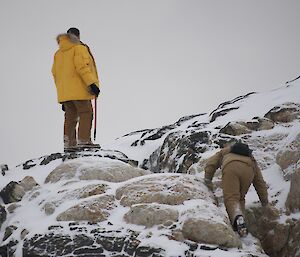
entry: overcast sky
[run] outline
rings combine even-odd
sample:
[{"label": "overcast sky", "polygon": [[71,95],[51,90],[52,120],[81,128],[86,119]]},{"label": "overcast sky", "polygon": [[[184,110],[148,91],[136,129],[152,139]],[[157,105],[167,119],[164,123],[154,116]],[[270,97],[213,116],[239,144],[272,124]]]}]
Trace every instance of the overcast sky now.
[{"label": "overcast sky", "polygon": [[172,123],[183,116],[211,111],[220,103],[251,91],[266,91],[282,86],[284,82],[300,75],[300,35],[299,31],[300,19],[300,1],[282,0],[148,0],[90,0],[86,1],[72,0],[0,0],[0,26],[1,30],[0,65],[1,80],[0,107],[1,126],[0,141],[0,163],[16,164],[31,158],[63,150],[63,114],[56,100],[56,92],[51,73],[54,52],[57,48],[55,36],[73,26],[78,27],[81,31],[81,39],[90,46],[96,60],[101,81],[101,96],[98,103],[98,136],[97,143],[103,144],[132,131],[147,128],[153,128]]}]

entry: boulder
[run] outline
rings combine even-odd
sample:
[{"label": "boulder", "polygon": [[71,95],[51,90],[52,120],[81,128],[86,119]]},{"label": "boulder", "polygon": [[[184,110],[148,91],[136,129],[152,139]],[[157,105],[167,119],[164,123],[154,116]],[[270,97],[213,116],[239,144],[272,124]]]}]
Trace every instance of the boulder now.
[{"label": "boulder", "polygon": [[121,161],[104,159],[95,161],[91,159],[90,161],[75,160],[64,163],[60,165],[51,172],[46,178],[45,183],[54,183],[63,180],[77,179],[78,180],[102,180],[112,182],[120,182],[125,181],[138,176],[142,176],[150,173],[150,172],[130,165]]},{"label": "boulder", "polygon": [[19,183],[19,185],[23,187],[23,188],[26,192],[32,190],[35,186],[39,185],[38,184],[33,177],[29,176],[27,176],[23,178]]},{"label": "boulder", "polygon": [[164,205],[158,204],[139,204],[131,206],[130,210],[124,215],[124,219],[126,222],[138,225],[143,225],[148,228],[157,225],[161,225],[166,224],[171,221],[171,222],[175,222],[178,220],[179,214],[177,210],[174,210]]},{"label": "boulder", "polygon": [[251,120],[253,121],[249,121],[245,123],[245,124],[247,128],[252,130],[255,131],[268,130],[273,129],[275,125],[273,121],[267,118],[264,118],[256,117]]},{"label": "boulder", "polygon": [[251,133],[252,131],[248,128],[247,127],[245,122],[229,122],[227,125],[220,130],[220,133],[236,136],[239,135]]},{"label": "boulder", "polygon": [[70,208],[57,216],[57,221],[83,221],[98,222],[106,220],[109,215],[109,211],[116,207],[115,203],[115,199],[114,196],[110,195],[104,195],[106,196],[102,196],[89,200],[83,202]]},{"label": "boulder", "polygon": [[184,237],[187,239],[200,243],[214,244],[219,246],[230,247],[228,248],[235,247],[241,248],[241,242],[239,238],[236,234],[232,229],[228,218],[226,214],[219,209],[216,205],[210,202],[203,200],[198,199],[196,207],[189,208],[181,213],[180,220],[183,220],[182,232]]},{"label": "boulder", "polygon": [[135,204],[144,203],[156,203],[172,205],[178,205],[183,203],[184,201],[192,199],[204,199],[208,201],[214,202],[214,196],[211,191],[209,191],[202,181],[197,181],[194,176],[190,175],[183,174],[179,175],[174,174],[174,175],[169,174],[167,175],[153,175],[150,177],[142,178],[134,183],[129,183],[117,189],[116,194],[116,198],[120,201],[121,205],[126,206],[131,206]]},{"label": "boulder", "polygon": [[300,257],[300,220],[298,219],[299,220],[289,221],[288,221],[290,225],[290,231],[289,238],[288,242],[278,255],[280,257],[292,257],[290,256],[296,257]]},{"label": "boulder", "polygon": [[240,240],[232,229],[228,225],[220,223],[214,223],[207,220],[203,220],[195,218],[189,218],[183,225],[183,233],[184,237],[190,240],[200,243],[214,244],[220,246],[232,248],[240,248],[242,245]]},{"label": "boulder", "polygon": [[24,189],[19,183],[12,181],[1,190],[0,195],[3,200],[3,202],[6,204],[21,201],[21,200],[25,194],[25,190]]},{"label": "boulder", "polygon": [[108,187],[107,185],[103,184],[93,184],[85,186],[73,190],[69,190],[65,189],[65,190],[58,191],[57,195],[55,199],[50,199],[45,203],[43,208],[46,214],[49,215],[53,214],[55,211],[56,207],[60,206],[63,203],[67,201],[74,200],[78,200],[84,198],[85,198],[96,195],[100,195],[105,193]]},{"label": "boulder", "polygon": [[290,231],[290,225],[286,223],[280,223],[278,219],[280,214],[272,207],[266,206],[268,207],[253,207],[246,210],[246,221],[249,232],[260,240],[263,248],[266,253],[271,256],[279,256],[278,254],[285,248],[288,243]]},{"label": "boulder", "polygon": [[287,209],[289,212],[293,212],[300,211],[300,169],[292,175],[290,190],[285,204]]},{"label": "boulder", "polygon": [[277,106],[273,108],[267,113],[266,112],[265,117],[270,119],[275,122],[285,123],[290,122],[300,117],[300,104],[292,103],[286,103],[279,106]]},{"label": "boulder", "polygon": [[280,166],[284,173],[284,177],[287,179],[290,179],[292,174],[297,171],[300,171],[300,132],[296,137],[296,138],[286,145],[277,153],[276,160],[277,164]]}]

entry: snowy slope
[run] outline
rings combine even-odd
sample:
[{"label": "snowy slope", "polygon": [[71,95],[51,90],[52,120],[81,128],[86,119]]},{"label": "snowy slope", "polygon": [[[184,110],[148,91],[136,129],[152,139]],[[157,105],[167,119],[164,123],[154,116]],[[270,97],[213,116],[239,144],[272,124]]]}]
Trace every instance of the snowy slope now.
[{"label": "snowy slope", "polygon": [[[57,215],[72,206],[82,203],[87,199],[78,199],[74,196],[79,189],[101,183],[107,188],[105,195],[115,195],[120,188],[129,183],[138,185],[140,177],[132,178],[123,182],[111,182],[104,180],[80,180],[81,171],[91,167],[106,170],[119,165],[128,165],[134,161],[138,161],[139,166],[151,165],[159,159],[152,153],[168,155],[170,149],[166,141],[174,134],[179,141],[189,135],[205,132],[208,137],[208,144],[197,145],[198,149],[205,149],[197,155],[199,162],[193,163],[188,170],[193,178],[203,181],[203,167],[200,160],[205,160],[219,149],[218,141],[220,136],[220,129],[226,126],[229,122],[252,121],[254,117],[263,117],[275,106],[283,106],[288,103],[300,104],[300,81],[295,81],[289,85],[272,91],[248,94],[219,105],[212,113],[195,115],[184,117],[173,124],[159,128],[133,132],[118,139],[108,145],[104,145],[104,149],[114,149],[107,151],[103,150],[99,153],[90,153],[75,160],[54,159],[45,165],[41,165],[41,159],[30,161],[26,165],[35,165],[25,170],[23,165],[11,169],[0,179],[0,190],[12,181],[20,181],[26,176],[32,176],[40,187],[27,193],[20,202],[16,203],[16,209],[8,216],[1,228],[0,241],[2,241],[6,227],[13,225],[17,228],[7,240],[1,243],[0,247],[8,243],[12,238],[18,240],[16,256],[22,256],[22,249],[24,241],[20,236],[25,229],[29,233],[25,236],[29,238],[37,234],[45,234],[49,232],[49,227],[59,226],[59,233],[66,234],[74,237],[78,234],[78,230],[71,230],[68,222],[56,220]],[[244,134],[236,136],[226,135],[225,139],[243,139],[254,149],[254,153],[262,169],[263,174],[269,186],[270,200],[284,213],[284,205],[290,186],[290,182],[285,180],[279,166],[276,162],[276,153],[294,139],[300,130],[299,119],[286,123],[276,123],[273,129],[253,131],[249,134]],[[170,231],[165,228],[161,229],[156,226],[152,228],[125,223],[123,216],[129,209],[116,200],[116,206],[111,210],[108,220],[96,224],[80,223],[84,228],[86,235],[92,235],[92,231],[96,229],[103,229],[109,231],[119,231],[117,235],[109,234],[109,236],[115,236],[126,235],[132,230],[140,232],[138,238],[143,246],[149,245],[164,249],[166,256],[185,256],[185,252],[188,248],[187,243],[171,240],[168,236]],[[251,253],[257,256],[266,256],[258,251],[256,244],[257,240],[250,235],[243,242],[243,250],[215,248],[211,251],[203,250],[200,246],[193,252],[193,256],[230,257],[241,257]],[[62,179],[55,183],[45,183],[46,177],[57,167],[65,162],[72,165],[80,165],[73,178]],[[178,212],[183,220],[186,210],[199,207],[203,203],[199,200],[187,200],[183,205],[171,207]],[[258,197],[252,187],[247,196],[246,203],[247,207],[258,206]],[[212,216],[212,222],[219,222],[221,217],[227,215],[222,204],[219,217],[210,209],[203,210],[206,215]],[[53,214],[49,215],[45,214],[44,204],[48,202],[58,202]],[[179,146],[171,153],[176,161],[177,167],[185,161],[184,155],[177,159],[175,158],[180,150]],[[289,218],[300,219],[300,212],[287,216],[283,214],[280,222],[285,222]],[[142,176],[144,178],[155,178],[163,174],[156,173]],[[219,187],[215,193],[219,199],[223,196]],[[164,174],[165,177],[182,176],[179,174]],[[217,184],[220,180],[220,175],[215,178]],[[87,198],[92,200],[97,198],[93,195]],[[107,251],[105,256],[110,256]]]}]

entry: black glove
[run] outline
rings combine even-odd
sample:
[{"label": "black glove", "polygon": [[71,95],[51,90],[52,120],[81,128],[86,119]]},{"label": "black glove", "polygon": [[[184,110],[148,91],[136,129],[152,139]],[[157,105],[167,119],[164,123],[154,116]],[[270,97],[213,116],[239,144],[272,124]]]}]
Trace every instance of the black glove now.
[{"label": "black glove", "polygon": [[91,93],[97,97],[98,97],[98,96],[100,92],[100,90],[96,84],[92,84],[89,86],[90,88]]},{"label": "black glove", "polygon": [[62,105],[61,108],[62,106],[62,111],[66,112],[65,111],[65,107],[63,103]]}]

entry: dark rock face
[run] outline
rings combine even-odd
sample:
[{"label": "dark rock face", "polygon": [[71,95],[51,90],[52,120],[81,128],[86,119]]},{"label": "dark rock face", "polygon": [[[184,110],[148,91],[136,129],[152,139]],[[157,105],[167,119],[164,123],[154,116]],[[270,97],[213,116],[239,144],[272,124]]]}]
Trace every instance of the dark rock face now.
[{"label": "dark rock face", "polygon": [[23,257],[44,257],[69,255],[72,256],[85,256],[83,257],[92,256],[99,257],[112,256],[121,256],[128,257],[132,256],[149,257],[151,256],[164,257],[164,251],[158,248],[147,246],[139,246],[140,241],[136,239],[139,234],[129,230],[127,236],[121,235],[120,231],[105,231],[101,229],[96,229],[91,231],[91,235],[76,234],[73,238],[68,235],[56,234],[52,233],[44,235],[36,235],[33,237],[24,241],[23,252]]},{"label": "dark rock face", "polygon": [[228,107],[231,105],[246,98],[255,93],[256,92],[252,92],[245,95],[237,97],[232,100],[221,103],[214,111],[210,113],[211,118],[210,121],[210,122],[214,122],[218,117],[226,115],[230,111],[238,109],[240,107]]},{"label": "dark rock face", "polygon": [[116,160],[119,160],[130,164],[134,166],[138,165],[137,161],[129,159],[127,156],[119,151],[106,150],[98,149],[93,149],[88,151],[83,151],[71,153],[55,153],[35,159],[29,160],[19,166],[23,165],[22,166],[24,170],[27,170],[39,165],[46,165],[56,160],[62,160],[63,162],[67,160],[77,159],[77,158],[93,156],[98,157],[104,157]]},{"label": "dark rock face", "polygon": [[161,127],[162,128],[144,130],[133,132],[124,136],[124,137],[133,135],[137,134],[141,134],[140,138],[133,142],[131,145],[132,146],[144,145],[147,142],[145,141],[150,141],[160,139],[172,130],[176,128],[182,124],[182,123],[199,116],[203,115],[205,114],[198,114],[196,115],[192,115],[183,117],[173,124]]},{"label": "dark rock face", "polygon": [[7,214],[6,211],[4,207],[0,205],[0,230],[2,225],[6,219]]},{"label": "dark rock face", "polygon": [[168,135],[165,140],[161,148],[150,157],[150,161],[148,160],[145,161],[142,167],[157,172],[186,173],[191,165],[199,161],[201,153],[205,152],[208,148],[210,137],[210,132],[205,131],[197,132],[189,132],[184,133],[180,132],[175,132]]}]

